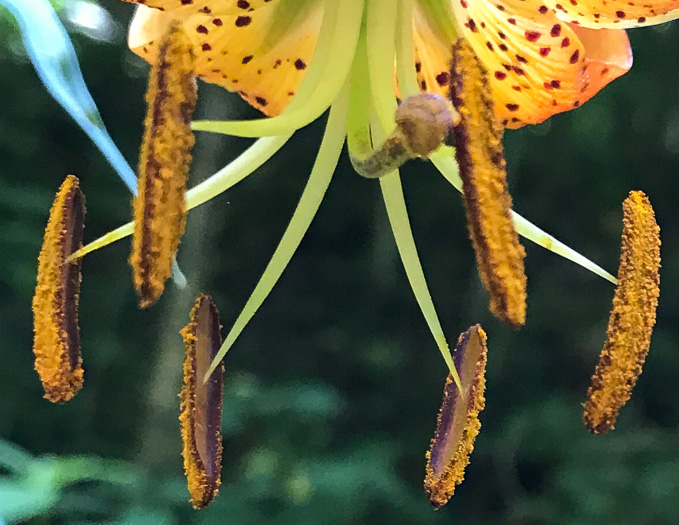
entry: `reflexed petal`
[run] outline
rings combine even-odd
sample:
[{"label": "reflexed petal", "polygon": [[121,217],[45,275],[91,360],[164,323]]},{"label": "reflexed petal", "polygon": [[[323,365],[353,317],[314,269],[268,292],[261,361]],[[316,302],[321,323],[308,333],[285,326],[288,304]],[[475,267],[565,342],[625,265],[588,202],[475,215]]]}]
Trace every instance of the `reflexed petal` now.
[{"label": "reflexed petal", "polygon": [[[314,51],[322,18],[322,3],[305,3],[304,7],[295,11],[289,16],[282,16],[281,9],[273,5],[250,12],[246,15],[232,15],[218,16],[193,13],[180,18],[190,39],[196,56],[196,77],[221,85],[230,90],[237,92],[252,105],[270,116],[279,114],[291,100],[300,84]],[[159,40],[179,12],[161,11],[140,6],[131,25],[128,40],[130,48],[149,62],[154,62]]]},{"label": "reflexed petal", "polygon": [[555,9],[556,14],[561,20],[591,28],[615,28],[619,29],[657,24],[679,17],[679,0],[642,0],[638,2],[623,0],[545,0],[544,4]]},{"label": "reflexed petal", "polygon": [[181,9],[185,11],[200,12],[207,14],[239,14],[248,13],[260,7],[274,4],[278,0],[176,0],[122,0],[129,2],[162,9],[168,11],[177,9]]},{"label": "reflexed petal", "polygon": [[576,26],[570,26],[584,45],[587,68],[587,74],[589,81],[585,83],[583,94],[585,100],[591,98],[607,84],[627,72],[632,67],[632,54],[627,33],[623,30],[616,30],[606,29],[594,30]]},{"label": "reflexed petal", "polygon": [[[580,106],[608,83],[622,74],[631,66],[631,54],[627,38],[623,31],[609,31],[597,34],[562,23],[547,6],[516,0],[506,0],[495,2],[462,0],[452,2],[462,35],[470,41],[474,50],[489,71],[491,87],[495,96],[497,117],[508,127],[513,128],[541,122],[552,115]],[[449,47],[424,26],[415,29],[415,41],[421,66],[420,77],[427,81],[427,90],[445,93],[448,87],[428,79],[436,79],[446,70],[450,57]],[[416,18],[415,23],[425,18]]]}]

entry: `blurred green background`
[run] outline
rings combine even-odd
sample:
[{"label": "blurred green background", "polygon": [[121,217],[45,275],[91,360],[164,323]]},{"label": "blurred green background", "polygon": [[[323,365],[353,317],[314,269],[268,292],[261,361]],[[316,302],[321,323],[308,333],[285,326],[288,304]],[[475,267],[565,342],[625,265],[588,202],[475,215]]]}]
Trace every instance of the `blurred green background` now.
[{"label": "blurred green background", "polygon": [[[623,199],[632,188],[646,191],[654,205],[663,236],[660,306],[657,327],[643,374],[613,433],[593,437],[581,425],[581,405],[604,338],[613,287],[596,276],[527,242],[528,326],[514,333],[490,315],[468,240],[461,198],[431,166],[417,162],[404,169],[404,184],[416,240],[445,331],[452,342],[467,326],[480,321],[489,335],[487,406],[466,479],[444,510],[432,511],[422,490],[425,456],[433,432],[446,370],[417,307],[398,258],[377,184],[354,175],[345,156],[317,217],[288,270],[227,357],[223,424],[224,450],[222,490],[211,508],[193,512],[183,478],[177,415],[183,351],[179,334],[198,290],[213,294],[226,328],[234,321],[281,236],[311,169],[323,123],[311,125],[252,177],[192,213],[178,259],[190,282],[185,291],[171,285],[157,306],[139,311],[127,267],[128,239],[85,258],[80,319],[86,380],[83,392],[63,407],[44,401],[32,363],[31,300],[42,233],[53,196],[66,173],[78,174],[88,202],[87,240],[129,219],[130,195],[100,154],[43,88],[25,54],[14,25],[0,18],[0,363],[0,519],[37,524],[136,523],[180,524],[421,523],[496,524],[679,524],[679,324],[679,221],[677,177],[679,165],[679,23],[630,32],[636,66],[582,108],[535,127],[507,133],[505,144],[515,210],[611,271],[617,268]],[[97,27],[88,27],[68,8],[61,13],[75,43],[85,77],[110,133],[133,165],[141,137],[147,65],[125,48],[125,29],[134,8],[121,2],[106,0]],[[198,134],[192,184],[211,174],[248,146],[249,140]],[[253,117],[256,113],[227,91],[201,84],[197,118]]]}]

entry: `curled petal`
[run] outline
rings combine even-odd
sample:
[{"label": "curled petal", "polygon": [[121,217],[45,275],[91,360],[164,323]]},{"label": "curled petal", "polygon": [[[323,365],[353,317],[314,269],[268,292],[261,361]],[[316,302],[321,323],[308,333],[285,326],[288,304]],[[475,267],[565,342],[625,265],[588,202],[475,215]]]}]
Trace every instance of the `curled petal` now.
[{"label": "curled petal", "polygon": [[82,246],[85,209],[85,200],[76,177],[69,175],[65,180],[55,198],[46,229],[38,265],[37,285],[33,299],[35,368],[39,375],[45,392],[45,398],[53,402],[64,402],[69,400],[82,388],[83,374],[78,321],[78,311],[81,276],[81,260],[66,262],[69,256]]},{"label": "curled petal", "polygon": [[589,388],[585,406],[584,419],[585,425],[592,433],[599,434],[613,429],[619,411],[630,398],[632,389],[642,371],[642,367],[649,349],[652,330],[655,323],[659,292],[660,245],[659,230],[650,201],[642,192],[636,191],[630,194],[623,204],[624,218],[621,253],[618,281],[608,326],[607,338]]},{"label": "curled petal", "polygon": [[658,24],[679,17],[679,0],[644,0],[636,2],[625,0],[579,0],[575,1],[545,0],[544,4],[550,7],[559,18],[564,21],[595,29],[606,28],[614,28],[621,29]]},{"label": "curled petal", "polygon": [[445,384],[443,402],[437,420],[437,428],[427,456],[426,478],[424,486],[432,505],[437,509],[445,505],[453,494],[456,486],[462,482],[465,470],[474,447],[474,442],[481,426],[478,416],[485,406],[485,370],[487,358],[487,337],[480,325],[475,325],[460,336],[453,358],[460,377],[462,389],[461,392],[450,375]]},{"label": "curled petal", "polygon": [[190,124],[196,101],[196,87],[193,75],[193,57],[188,41],[180,28],[173,25],[165,36],[155,63],[151,71],[146,99],[148,105],[144,137],[140,155],[139,190],[134,202],[135,223],[130,261],[133,271],[134,283],[140,298],[142,308],[154,303],[162,294],[165,282],[172,272],[172,263],[184,230],[186,213],[185,196],[187,179],[194,139]]},{"label": "curled petal", "polygon": [[197,77],[209,82],[215,83],[239,94],[252,105],[270,116],[280,114],[292,99],[303,79],[314,52],[323,15],[322,2],[305,3],[302,8],[280,4],[271,4],[243,14],[220,14],[178,10],[170,11],[161,11],[140,6],[130,27],[128,43],[132,50],[152,64],[156,59],[160,37],[176,19],[180,22],[188,37],[195,56],[195,69]]},{"label": "curled petal", "polygon": [[181,332],[185,344],[186,354],[184,365],[184,382],[181,394],[181,415],[184,467],[191,499],[195,509],[206,507],[216,496],[220,485],[222,447],[221,438],[221,422],[224,366],[222,361],[204,384],[203,379],[222,343],[220,328],[219,312],[209,296],[202,294],[197,298],[190,315],[190,322]]},{"label": "curled petal", "polygon": [[501,140],[503,131],[496,120],[493,108],[493,101],[487,81],[487,73],[467,42],[462,39],[454,45],[451,78],[451,97],[454,105],[461,117],[461,121],[454,129],[456,156],[460,170],[469,228],[476,255],[480,275],[490,295],[490,310],[514,329],[524,325],[526,312],[526,279],[523,262],[526,253],[519,241],[511,215],[511,197],[507,191],[506,168]]}]

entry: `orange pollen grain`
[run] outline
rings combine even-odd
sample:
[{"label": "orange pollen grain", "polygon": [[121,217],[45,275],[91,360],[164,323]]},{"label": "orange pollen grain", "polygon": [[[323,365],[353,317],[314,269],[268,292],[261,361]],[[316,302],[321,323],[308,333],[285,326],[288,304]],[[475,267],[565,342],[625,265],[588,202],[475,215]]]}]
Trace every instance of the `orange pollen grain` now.
[{"label": "orange pollen grain", "polygon": [[485,371],[487,359],[487,336],[479,324],[460,335],[454,356],[454,362],[459,374],[463,391],[459,390],[451,375],[448,376],[444,389],[443,402],[437,418],[437,428],[427,455],[427,463],[424,487],[432,506],[437,509],[445,505],[453,494],[457,485],[461,483],[473,449],[475,440],[480,430],[479,414],[485,406]]},{"label": "orange pollen grain", "polygon": [[617,287],[615,293],[607,331],[607,339],[604,345],[589,388],[584,413],[584,422],[587,429],[596,434],[604,433],[613,428],[619,412],[628,400],[640,374],[649,348],[653,327],[655,323],[659,292],[660,247],[659,230],[650,201],[643,192],[633,191],[623,203],[623,227],[621,253]]},{"label": "orange pollen grain", "polygon": [[219,312],[209,296],[202,294],[198,296],[190,315],[190,323],[181,331],[186,351],[183,386],[180,396],[180,415],[184,465],[188,488],[194,508],[198,509],[206,507],[216,497],[220,485],[222,448],[220,428],[221,424],[224,363],[220,363],[207,382],[202,381],[221,345]]},{"label": "orange pollen grain", "polygon": [[190,124],[196,101],[196,85],[193,77],[194,61],[189,39],[177,25],[170,29],[160,47],[157,62],[151,69],[146,100],[148,105],[143,142],[141,146],[138,185],[138,193],[133,204],[135,223],[130,261],[133,272],[134,284],[140,298],[140,306],[145,307],[154,303],[163,292],[165,282],[172,272],[172,263],[185,228],[186,215],[185,194],[194,138]]},{"label": "orange pollen grain", "polygon": [[52,206],[38,261],[37,284],[33,300],[35,368],[39,375],[44,389],[44,397],[53,402],[67,402],[82,388],[83,374],[78,321],[78,311],[81,276],[81,259],[66,263],[69,256],[82,246],[85,210],[85,198],[79,188],[79,180],[70,174],[62,184]]},{"label": "orange pollen grain", "polygon": [[456,145],[456,157],[459,164],[470,234],[475,251],[480,275],[490,295],[490,308],[493,313],[513,328],[518,328],[525,323],[526,305],[526,280],[523,261],[525,251],[520,243],[511,216],[512,201],[507,188],[506,167],[501,140],[503,129],[496,120],[492,95],[488,82],[487,73],[468,43],[461,39],[454,45],[451,78],[451,97],[454,105],[461,116],[461,121],[454,129]]}]

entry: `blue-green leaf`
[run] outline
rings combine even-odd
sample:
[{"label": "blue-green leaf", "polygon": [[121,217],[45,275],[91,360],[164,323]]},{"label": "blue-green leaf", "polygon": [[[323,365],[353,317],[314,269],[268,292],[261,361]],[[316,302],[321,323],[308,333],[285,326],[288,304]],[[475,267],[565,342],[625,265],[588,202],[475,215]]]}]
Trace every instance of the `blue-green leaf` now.
[{"label": "blue-green leaf", "polygon": [[131,191],[136,194],[136,176],[118,149],[106,130],[95,104],[85,84],[73,46],[67,33],[48,0],[0,0],[0,6],[4,6],[17,20],[26,50],[41,80],[49,92],[64,108],[87,134],[101,151]]}]

